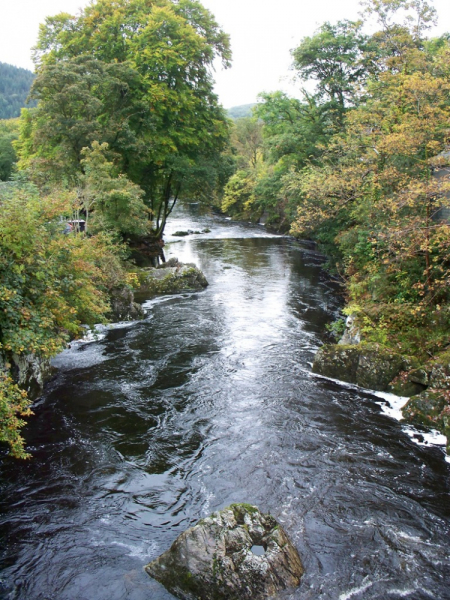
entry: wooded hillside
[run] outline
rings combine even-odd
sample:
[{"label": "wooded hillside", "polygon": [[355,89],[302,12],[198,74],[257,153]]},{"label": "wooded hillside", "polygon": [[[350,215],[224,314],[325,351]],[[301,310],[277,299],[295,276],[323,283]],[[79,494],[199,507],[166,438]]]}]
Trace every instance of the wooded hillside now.
[{"label": "wooded hillside", "polygon": [[[0,62],[0,119],[8,119],[20,116],[20,109],[26,106],[26,101],[32,84],[34,79],[34,75],[31,71]],[[32,101],[31,106],[37,104]]]}]

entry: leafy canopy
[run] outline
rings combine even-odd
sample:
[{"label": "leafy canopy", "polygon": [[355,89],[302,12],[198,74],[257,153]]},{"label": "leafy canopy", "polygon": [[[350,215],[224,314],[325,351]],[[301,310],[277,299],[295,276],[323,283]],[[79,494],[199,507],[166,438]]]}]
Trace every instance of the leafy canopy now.
[{"label": "leafy canopy", "polygon": [[40,162],[65,169],[66,152],[73,171],[67,177],[81,168],[81,149],[94,142],[105,143],[121,157],[118,164],[121,171],[144,190],[146,202],[152,211],[156,233],[162,233],[171,205],[170,199],[183,193],[183,181],[190,178],[189,170],[198,161],[205,161],[208,156],[214,160],[228,139],[228,121],[213,92],[212,67],[214,59],[221,58],[225,66],[229,65],[230,53],[228,36],[221,31],[210,12],[194,0],[98,0],[75,17],[64,13],[48,19],[41,29],[35,54],[38,76],[31,94],[41,102],[29,131],[30,143],[24,136],[21,154],[23,167],[33,161],[39,168]]}]

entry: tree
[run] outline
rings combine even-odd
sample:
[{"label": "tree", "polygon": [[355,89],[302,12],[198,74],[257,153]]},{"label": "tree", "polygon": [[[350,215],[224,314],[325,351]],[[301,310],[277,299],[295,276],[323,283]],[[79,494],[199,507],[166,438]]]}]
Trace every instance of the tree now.
[{"label": "tree", "polygon": [[84,173],[80,176],[77,190],[81,208],[86,216],[86,231],[88,231],[88,223],[89,215],[93,212],[93,223],[89,227],[89,231],[117,231],[124,235],[145,236],[149,230],[148,209],[143,202],[143,190],[129,180],[125,175],[118,173],[114,163],[107,160],[108,146],[107,142],[101,145],[97,142],[93,142],[91,148],[83,147],[81,164]]},{"label": "tree", "polygon": [[311,79],[317,82],[317,92],[320,99],[330,103],[336,112],[338,122],[342,124],[343,115],[347,107],[355,104],[357,97],[355,86],[361,84],[368,75],[369,64],[365,58],[365,54],[369,48],[369,38],[361,33],[362,22],[340,21],[336,25],[332,25],[328,22],[322,25],[314,36],[304,38],[298,47],[291,52],[294,59],[293,68],[297,70],[303,80]]},{"label": "tree", "polygon": [[423,50],[426,45],[424,34],[436,21],[436,11],[427,0],[363,0],[362,4],[366,17],[375,17],[381,29],[372,36],[372,47],[367,58],[373,63],[374,72],[409,72],[417,68],[420,61],[425,66],[429,57]]},{"label": "tree", "polygon": [[22,111],[20,139],[16,146],[20,158],[19,168],[29,170],[37,182],[65,182],[69,188],[75,186],[82,171],[83,149],[90,147],[93,142],[107,143],[111,151],[121,158],[118,167],[126,170],[126,164],[133,160],[132,156],[138,156],[148,152],[138,132],[151,127],[150,107],[143,102],[140,75],[127,64],[114,63],[108,64],[93,58],[82,56],[41,67],[30,94],[40,102],[36,109]]},{"label": "tree", "polygon": [[255,117],[242,117],[235,120],[233,126],[231,139],[231,143],[237,155],[238,159],[242,167],[250,166],[252,168],[256,168],[258,160],[262,153],[263,139],[262,131],[263,127],[263,123]]},{"label": "tree", "polygon": [[288,97],[284,92],[276,92],[269,94],[261,94],[260,98],[264,100],[255,107],[255,115],[264,123],[263,136],[268,160],[272,163],[283,161],[285,168],[301,168],[308,162],[319,156],[321,152],[320,148],[333,133],[332,119],[328,106],[320,104],[315,97],[303,91],[303,101]]},{"label": "tree", "polygon": [[[356,312],[362,310],[376,332],[379,323],[384,323],[388,341],[412,352],[434,352],[447,342],[449,329],[449,297],[450,272],[448,261],[450,230],[448,222],[439,218],[440,209],[449,205],[450,183],[447,178],[433,178],[433,168],[445,159],[439,154],[446,148],[450,115],[448,95],[450,89],[449,66],[450,49],[436,54],[434,63],[421,55],[415,63],[409,46],[403,49],[408,55],[408,68],[398,71],[398,60],[386,71],[386,63],[366,88],[366,101],[347,115],[345,130],[331,140],[320,164],[309,167],[284,182],[288,193],[297,194],[298,215],[292,230],[301,235],[322,235],[327,231],[334,230],[334,243],[339,247],[348,279],[350,301]],[[424,328],[434,332],[426,337],[422,336]]]},{"label": "tree", "polygon": [[[96,99],[104,106],[96,108],[94,100],[99,95],[89,84],[90,73],[77,72],[81,100],[76,105],[77,116],[68,123],[75,135],[80,128],[82,137],[88,135],[90,141],[107,142],[112,150],[121,155],[121,170],[145,191],[145,200],[153,215],[155,237],[160,236],[173,206],[173,199],[183,194],[184,183],[187,179],[186,166],[218,156],[228,138],[228,121],[214,94],[211,73],[213,61],[219,56],[227,67],[230,57],[228,36],[222,32],[210,13],[195,0],[158,0],[99,0],[74,17],[63,13],[47,20],[41,31],[35,54],[38,76],[32,94],[42,102],[36,119],[59,112],[63,128],[46,138],[44,125],[33,127],[33,149],[39,159],[46,153],[53,161],[53,151],[66,137],[65,107],[58,96],[65,93],[64,86],[51,85],[52,78],[59,69],[61,78],[68,77],[78,67],[88,66],[88,61],[96,61],[96,68],[128,85],[124,99],[126,110],[120,118],[129,139],[111,140],[104,133],[110,123],[108,115],[108,92]],[[73,135],[71,152],[78,155],[78,163],[83,142]],[[82,97],[85,91],[88,110],[83,109]],[[120,98],[121,83],[113,98]],[[42,151],[42,140],[49,142]],[[133,85],[128,79],[134,76]],[[120,75],[113,72],[121,69]]]},{"label": "tree", "polygon": [[18,120],[16,119],[11,119],[9,120],[0,121],[0,181],[8,181],[13,173],[14,166],[17,161],[16,153],[13,144],[17,140],[19,131]]}]

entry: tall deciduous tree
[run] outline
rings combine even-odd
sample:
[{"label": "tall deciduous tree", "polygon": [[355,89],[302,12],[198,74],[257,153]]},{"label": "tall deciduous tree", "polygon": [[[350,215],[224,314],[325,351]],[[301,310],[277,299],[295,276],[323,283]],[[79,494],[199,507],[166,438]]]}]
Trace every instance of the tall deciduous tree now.
[{"label": "tall deciduous tree", "polygon": [[[48,19],[41,29],[35,55],[38,77],[32,94],[41,100],[36,126],[32,127],[33,149],[37,157],[53,159],[53,148],[67,143],[66,126],[71,138],[70,153],[79,165],[84,136],[89,141],[107,142],[110,148],[121,156],[120,167],[129,178],[143,189],[154,220],[154,234],[160,237],[173,205],[173,200],[183,194],[184,181],[192,179],[185,169],[209,158],[215,159],[228,139],[228,121],[213,91],[212,66],[215,58],[221,58],[225,66],[229,66],[230,54],[228,36],[221,31],[210,12],[195,0],[98,0],[75,17],[64,13]],[[69,111],[74,110],[67,120],[65,103],[61,96],[67,93],[67,86],[51,83],[58,71],[61,79],[70,78],[76,70],[76,93],[73,102],[68,95]],[[57,128],[46,127],[43,122],[45,114],[50,116],[59,113]],[[91,85],[93,60],[96,74],[102,70],[106,77]]]},{"label": "tall deciduous tree", "polygon": [[321,26],[314,36],[303,38],[299,46],[292,51],[294,61],[293,66],[303,80],[315,80],[317,88],[317,93],[322,100],[330,103],[336,109],[337,119],[341,124],[346,107],[354,104],[356,96],[355,85],[362,83],[368,73],[369,64],[366,59],[366,53],[369,47],[369,38],[361,33],[362,22],[341,21],[334,25],[327,22]]}]

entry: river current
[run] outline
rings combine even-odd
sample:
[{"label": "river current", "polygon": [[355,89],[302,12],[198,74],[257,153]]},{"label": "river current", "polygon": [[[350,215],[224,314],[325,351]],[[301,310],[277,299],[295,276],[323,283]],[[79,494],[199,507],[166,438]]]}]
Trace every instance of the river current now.
[{"label": "river current", "polygon": [[[383,413],[383,401],[371,393],[311,375],[311,361],[340,305],[337,291],[322,269],[322,258],[306,246],[289,239],[268,234],[264,229],[197,214],[194,208],[179,210],[167,227],[167,255],[198,264],[211,284],[205,291],[147,301],[147,318],[141,322],[113,327],[89,343],[75,343],[54,360],[59,372],[34,407],[35,415],[25,433],[33,458],[25,463],[5,459],[0,468],[1,501],[0,598],[14,600],[173,600],[173,596],[144,572],[142,567],[168,548],[182,531],[213,511],[234,502],[249,502],[274,515],[282,524],[301,555],[306,572],[298,589],[279,597],[288,600],[450,600],[450,468],[441,447],[416,444],[402,424]],[[177,239],[170,234],[182,229],[200,230],[207,227],[212,231]]]}]

